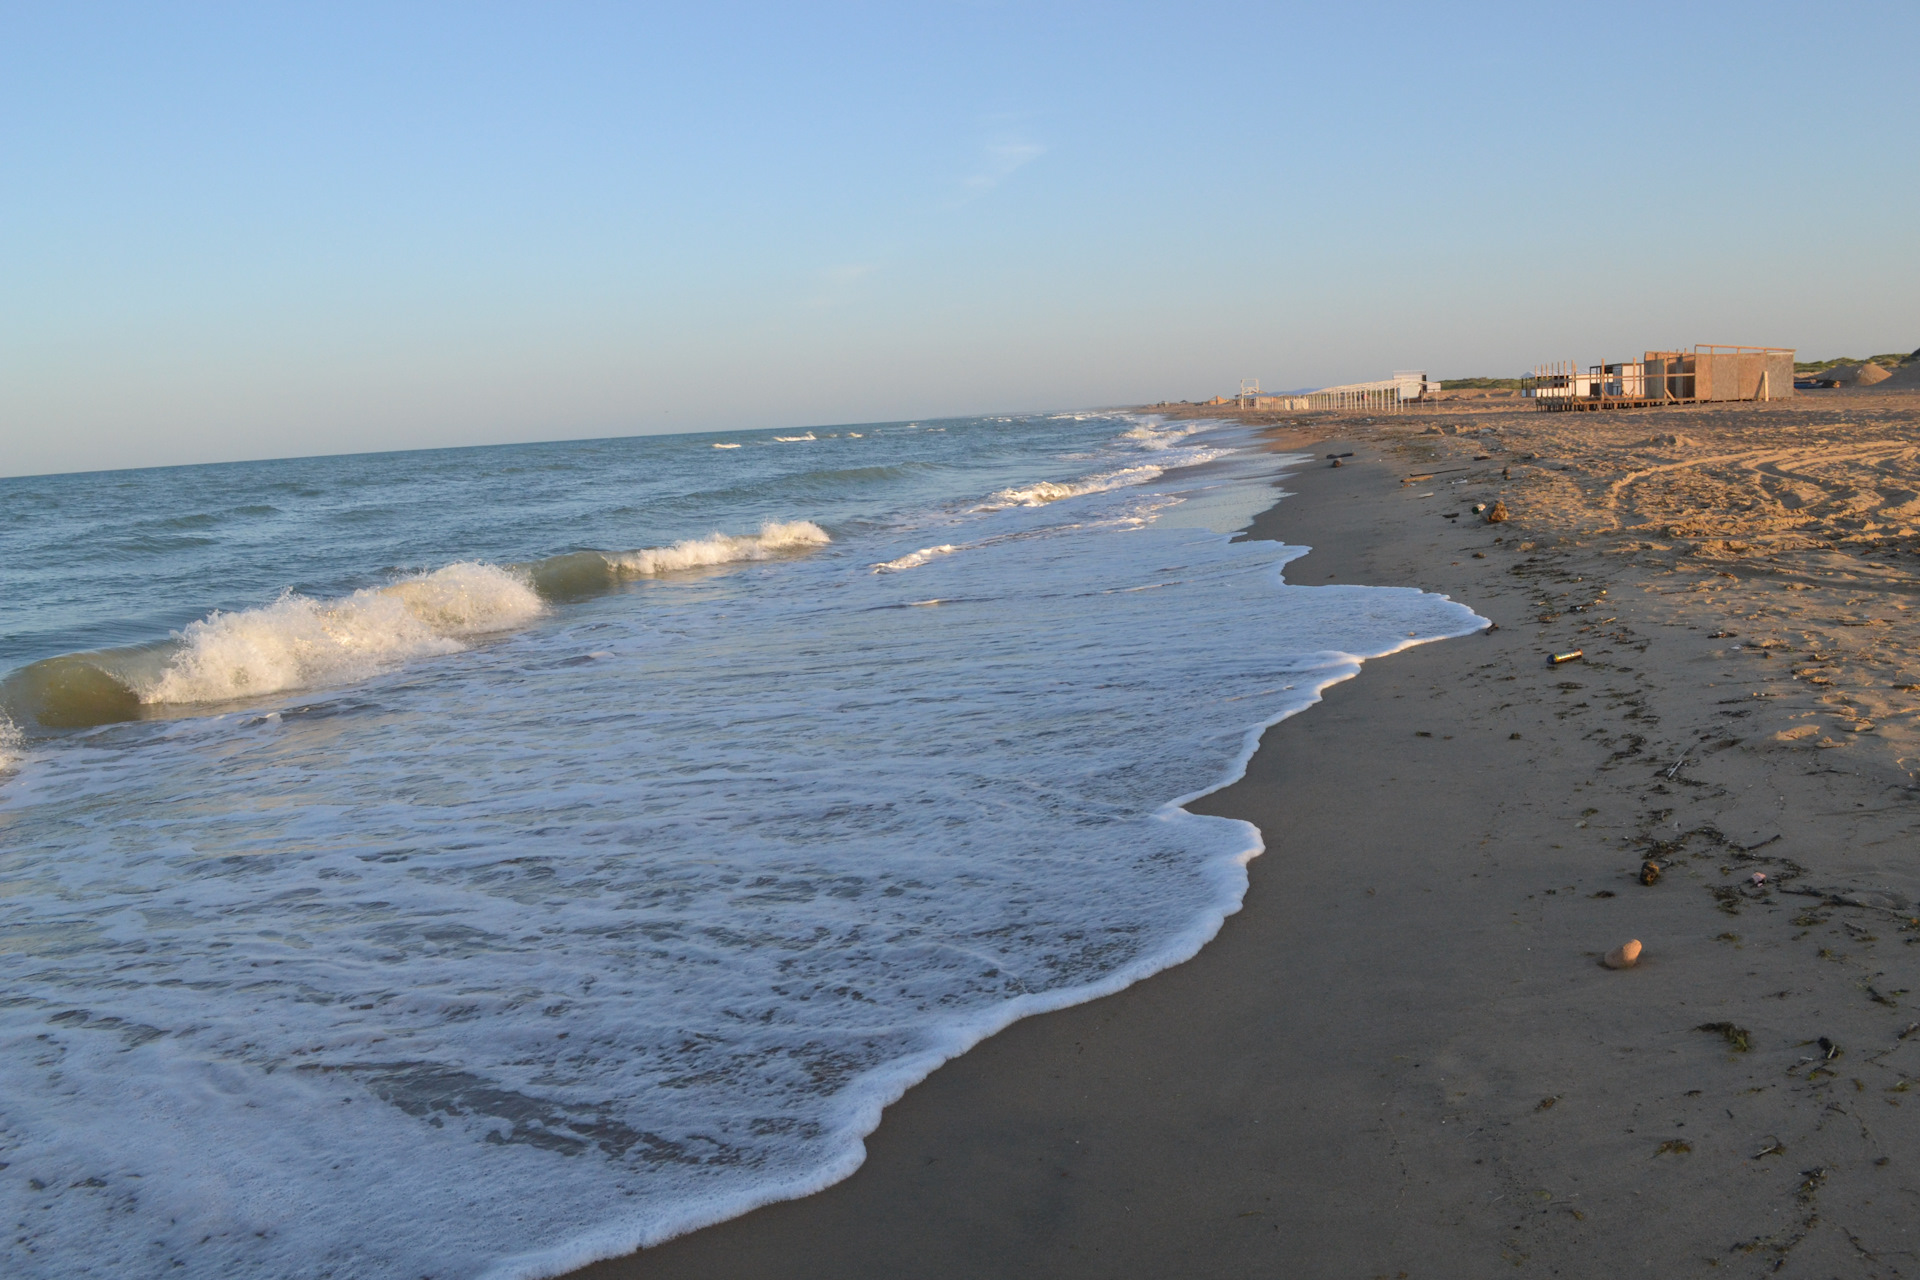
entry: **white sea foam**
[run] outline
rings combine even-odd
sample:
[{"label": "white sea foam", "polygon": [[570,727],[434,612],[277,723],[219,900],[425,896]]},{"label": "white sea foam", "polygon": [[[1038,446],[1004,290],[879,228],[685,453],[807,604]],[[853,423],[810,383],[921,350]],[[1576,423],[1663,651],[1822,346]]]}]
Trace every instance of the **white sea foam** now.
[{"label": "white sea foam", "polygon": [[1138,465],[1065,483],[1042,481],[1031,485],[1000,490],[978,508],[984,511],[993,511],[1015,506],[1040,506],[1068,498],[1108,491],[1125,486],[1141,484],[1158,478],[1164,474],[1164,468],[1152,465]]},{"label": "white sea foam", "polygon": [[1171,448],[1195,434],[1220,427],[1218,422],[1200,421],[1169,422],[1155,419],[1141,422],[1122,434],[1122,438],[1141,447],[1157,450]]},{"label": "white sea foam", "polygon": [[666,547],[607,554],[606,559],[617,572],[630,577],[654,576],[686,569],[768,559],[779,554],[829,544],[830,536],[812,521],[766,522],[757,534],[738,536],[716,532],[706,538],[685,540]]},{"label": "white sea foam", "polygon": [[0,715],[0,771],[10,769],[24,758],[25,752],[23,736],[17,727],[3,715]]},{"label": "white sea foam", "polygon": [[793,442],[807,442],[814,441],[816,438],[813,432],[809,431],[801,435],[795,436],[778,436],[774,437],[775,441],[784,443]]},{"label": "white sea foam", "polygon": [[270,605],[244,611],[216,613],[179,632],[180,649],[157,675],[134,690],[149,705],[209,702],[363,679],[413,658],[457,652],[475,637],[523,625],[544,611],[540,599],[526,579],[494,566],[466,561],[382,587],[363,589],[341,599],[318,600],[289,592]]},{"label": "white sea foam", "polygon": [[737,449],[741,447],[738,443],[715,443],[711,446],[715,449],[728,450]]},{"label": "white sea foam", "polygon": [[956,544],[943,544],[917,550],[904,556],[872,566],[874,573],[884,573],[897,572],[921,566],[939,556],[952,554],[960,549]]}]

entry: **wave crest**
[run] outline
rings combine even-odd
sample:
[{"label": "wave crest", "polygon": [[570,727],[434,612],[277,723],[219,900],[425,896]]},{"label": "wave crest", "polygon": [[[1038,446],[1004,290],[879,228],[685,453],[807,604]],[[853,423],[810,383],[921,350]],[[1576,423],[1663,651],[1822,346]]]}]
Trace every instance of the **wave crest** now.
[{"label": "wave crest", "polygon": [[953,553],[960,549],[956,544],[942,544],[937,546],[924,548],[893,560],[872,565],[874,573],[884,573],[897,572],[923,565],[936,557]]},{"label": "wave crest", "polygon": [[1000,490],[978,509],[985,511],[1001,510],[1015,506],[1039,506],[1064,499],[1151,481],[1164,474],[1164,468],[1152,465],[1141,465],[1065,483],[1043,481],[1029,486]]},{"label": "wave crest", "polygon": [[666,547],[616,553],[581,550],[531,564],[500,566],[468,561],[335,599],[315,599],[290,592],[260,608],[213,614],[176,632],[171,643],[63,655],[34,662],[0,679],[0,770],[18,761],[24,750],[17,723],[55,729],[78,728],[142,718],[147,708],[223,702],[313,686],[345,684],[384,672],[413,659],[462,651],[476,638],[517,628],[545,612],[549,602],[583,599],[613,589],[624,579],[772,557],[776,554],[829,543],[830,537],[812,522],[767,522],[757,534],[736,537],[718,533]]},{"label": "wave crest", "polygon": [[268,606],[230,613],[215,613],[178,633],[179,648],[155,678],[137,683],[133,691],[145,705],[211,702],[364,678],[416,657],[458,652],[470,638],[519,626],[543,612],[544,604],[525,578],[493,565],[462,561],[421,576],[332,600],[316,600],[289,592]]},{"label": "wave crest", "polygon": [[612,569],[623,576],[654,576],[680,570],[771,558],[779,553],[828,544],[832,540],[819,526],[808,521],[765,522],[757,534],[737,536],[716,532],[705,538],[684,540],[667,547],[606,554],[605,559]]},{"label": "wave crest", "polygon": [[1177,445],[1193,434],[1215,428],[1220,424],[1212,421],[1165,422],[1142,422],[1122,433],[1122,438],[1148,449],[1163,450]]}]

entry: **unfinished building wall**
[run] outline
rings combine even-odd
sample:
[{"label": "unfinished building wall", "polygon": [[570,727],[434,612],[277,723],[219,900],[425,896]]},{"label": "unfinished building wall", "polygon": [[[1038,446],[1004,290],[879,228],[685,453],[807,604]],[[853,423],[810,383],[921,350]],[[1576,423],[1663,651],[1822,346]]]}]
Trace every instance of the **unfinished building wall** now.
[{"label": "unfinished building wall", "polygon": [[1696,398],[1705,401],[1732,401],[1786,398],[1792,396],[1792,352],[1741,352],[1737,353],[1702,353],[1696,357]]},{"label": "unfinished building wall", "polygon": [[1777,400],[1795,396],[1794,381],[1794,351],[1770,352],[1765,358],[1765,371],[1766,375],[1765,398]]}]

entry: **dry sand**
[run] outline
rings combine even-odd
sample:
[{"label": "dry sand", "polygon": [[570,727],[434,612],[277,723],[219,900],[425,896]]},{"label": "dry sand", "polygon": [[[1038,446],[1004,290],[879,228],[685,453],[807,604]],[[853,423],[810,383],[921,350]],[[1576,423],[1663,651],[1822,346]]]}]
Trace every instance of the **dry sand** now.
[{"label": "dry sand", "polygon": [[[1920,1063],[1920,696],[1920,397],[1849,393],[1772,405],[1553,416],[1507,408],[1305,424],[1275,443],[1359,456],[1298,472],[1252,534],[1315,544],[1290,581],[1421,585],[1467,601],[1498,629],[1385,659],[1268,734],[1244,781],[1199,807],[1256,821],[1268,838],[1244,909],[1196,959],[1107,999],[1020,1023],[943,1068],[887,1112],[862,1170],[839,1186],[581,1273],[605,1277],[1482,1277],[1494,1274],[1892,1276],[1920,1273]],[[1630,937],[1646,944],[1638,967],[1610,972],[1597,959]],[[1469,505],[1499,499],[1513,512],[1507,524],[1482,524]],[[1579,647],[1585,659],[1552,667],[1545,655]]]}]

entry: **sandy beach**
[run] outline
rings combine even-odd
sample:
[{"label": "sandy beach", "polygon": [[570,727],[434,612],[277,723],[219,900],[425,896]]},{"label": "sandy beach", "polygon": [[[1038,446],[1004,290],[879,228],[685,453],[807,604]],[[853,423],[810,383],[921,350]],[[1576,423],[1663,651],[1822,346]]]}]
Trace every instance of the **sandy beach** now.
[{"label": "sandy beach", "polygon": [[[1196,958],[1107,999],[1021,1022],[947,1065],[888,1110],[861,1169],[842,1184],[575,1274],[581,1277],[1479,1277],[1493,1274],[1895,1276],[1920,1272],[1920,812],[1920,571],[1920,396],[1856,392],[1719,408],[1551,416],[1492,401],[1368,421],[1294,417],[1273,429],[1273,447],[1315,454],[1247,535],[1313,545],[1289,582],[1419,586],[1467,603],[1496,626],[1372,663],[1315,707],[1269,730],[1245,780],[1194,807],[1256,822],[1267,839],[1244,908]],[[1636,968],[1609,971],[1600,956],[1630,938],[1646,948]],[[1512,518],[1489,525],[1471,508],[1499,501]]]}]

